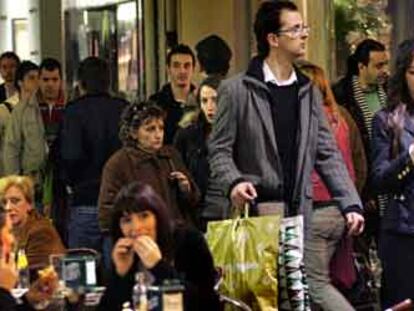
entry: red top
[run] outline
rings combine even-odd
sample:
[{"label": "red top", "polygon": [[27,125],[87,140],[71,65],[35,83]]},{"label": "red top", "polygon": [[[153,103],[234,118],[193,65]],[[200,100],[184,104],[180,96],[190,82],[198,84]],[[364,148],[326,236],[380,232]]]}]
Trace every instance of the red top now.
[{"label": "red top", "polygon": [[[340,117],[332,112],[329,108],[325,107],[325,112],[329,122],[340,152],[341,153],[350,176],[353,181],[355,181],[355,173],[352,160],[352,155],[350,145],[349,127],[344,118]],[[330,193],[322,180],[314,169],[311,178],[313,185],[313,197],[314,201],[328,201],[332,199]]]}]

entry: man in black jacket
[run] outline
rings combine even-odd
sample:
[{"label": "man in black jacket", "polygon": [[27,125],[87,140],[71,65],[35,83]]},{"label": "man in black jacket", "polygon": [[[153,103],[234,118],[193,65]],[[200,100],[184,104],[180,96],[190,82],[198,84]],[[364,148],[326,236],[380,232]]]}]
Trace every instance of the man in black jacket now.
[{"label": "man in black jacket", "polygon": [[[374,114],[386,105],[387,98],[384,86],[388,75],[388,56],[385,46],[380,42],[370,39],[366,39],[359,44],[353,54],[349,58],[347,72],[346,76],[338,81],[333,87],[333,92],[338,103],[346,108],[355,121],[360,131],[367,159],[371,158],[371,133],[372,121]],[[361,196],[365,209],[366,219],[367,221],[365,234],[368,238],[367,243],[369,243],[370,237],[377,235],[380,219],[379,217],[381,209],[385,208],[386,196],[374,196],[370,180],[368,179]],[[369,177],[371,171],[370,162],[369,160],[367,169]]]},{"label": "man in black jacket", "polygon": [[350,113],[359,127],[368,159],[370,152],[371,123],[373,115],[385,105],[386,97],[384,86],[388,73],[388,56],[384,45],[377,41],[370,39],[366,39],[358,45],[353,55],[351,55],[348,61],[348,68],[346,76],[339,80],[333,87],[333,92],[338,103],[346,108]]},{"label": "man in black jacket", "polygon": [[171,49],[167,56],[167,69],[170,82],[164,85],[160,91],[152,95],[150,99],[157,103],[166,113],[165,126],[165,136],[164,140],[165,144],[171,144],[180,123],[186,114],[197,110],[197,104],[193,94],[195,87],[191,82],[192,76],[194,72],[195,64],[195,58],[194,54],[189,46],[181,44]]},{"label": "man in black jacket", "polygon": [[97,204],[102,170],[105,163],[112,154],[122,146],[118,136],[120,115],[128,103],[124,100],[110,96],[108,92],[110,82],[108,65],[104,60],[94,57],[87,57],[80,65],[78,73],[80,94],[79,98],[68,104],[65,113],[61,138],[61,151],[63,172],[66,179],[71,199],[69,208],[71,214],[68,231],[68,248],[88,247],[104,253],[104,259],[110,259],[105,256],[110,254],[110,250],[105,248],[108,244],[100,231],[98,223],[98,211]]}]

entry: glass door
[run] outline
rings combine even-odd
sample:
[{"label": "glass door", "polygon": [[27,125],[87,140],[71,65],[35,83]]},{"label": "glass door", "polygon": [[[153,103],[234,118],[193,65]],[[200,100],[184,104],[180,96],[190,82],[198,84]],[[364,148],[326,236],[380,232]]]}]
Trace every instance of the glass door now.
[{"label": "glass door", "polygon": [[137,6],[135,2],[128,2],[117,6],[117,48],[118,84],[118,91],[124,94],[127,99],[134,100],[139,89],[140,82],[139,71],[139,62],[138,60],[140,55],[139,46],[142,46],[142,38],[139,34],[139,30],[137,26]]},{"label": "glass door", "polygon": [[82,59],[88,56],[94,56],[102,58],[106,60],[110,68],[111,78],[111,89],[114,93],[118,91],[117,44],[116,10],[115,6],[105,8],[91,9],[84,12],[84,19],[86,23],[86,36],[87,54]]},{"label": "glass door", "polygon": [[100,7],[93,7],[81,8],[73,7],[65,11],[66,43],[66,70],[68,87],[72,88],[77,80],[77,69],[81,60],[89,56],[101,57],[107,61],[111,70],[111,91],[131,101],[136,100],[145,89],[143,74],[144,63],[143,50],[144,41],[143,34],[143,18],[141,1],[128,1]]}]

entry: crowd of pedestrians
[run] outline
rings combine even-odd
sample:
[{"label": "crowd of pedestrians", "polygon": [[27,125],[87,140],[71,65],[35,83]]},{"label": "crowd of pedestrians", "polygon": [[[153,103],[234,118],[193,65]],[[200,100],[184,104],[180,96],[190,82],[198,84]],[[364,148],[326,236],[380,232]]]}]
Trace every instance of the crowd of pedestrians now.
[{"label": "crowd of pedestrians", "polygon": [[[227,77],[233,53],[225,41],[216,35],[205,37],[195,46],[196,55],[185,43],[172,47],[166,56],[168,83],[144,102],[130,103],[110,92],[110,68],[105,60],[91,56],[83,60],[78,69],[77,96],[68,100],[61,65],[56,59],[46,58],[38,65],[7,52],[0,55],[0,73],[4,81],[0,89],[0,192],[3,208],[0,219],[1,231],[0,250],[0,309],[15,310],[16,306],[9,296],[13,276],[5,273],[14,269],[5,247],[10,228],[16,248],[25,250],[34,279],[38,270],[47,266],[49,255],[76,248],[91,248],[101,254],[106,273],[101,279],[107,287],[100,306],[100,310],[120,310],[124,301],[131,298],[135,272],[144,269],[157,285],[167,278],[184,277],[185,305],[188,310],[220,310],[218,293],[214,291],[216,273],[212,256],[203,237],[209,222],[231,218],[232,209],[240,209],[247,204],[276,203],[286,217],[300,215],[304,217],[304,258],[313,310],[357,310],[359,305],[369,302],[374,307],[388,308],[407,298],[414,299],[411,262],[414,257],[414,140],[414,40],[406,40],[398,47],[393,74],[389,78],[388,53],[384,44],[372,39],[363,40],[349,58],[346,75],[337,82],[328,81],[323,69],[305,60],[306,42],[311,33],[294,3],[289,1],[264,1],[258,9],[253,27],[257,45],[257,54],[250,61],[245,71],[233,77]],[[377,254],[382,263],[382,276],[377,280],[370,270]],[[198,85],[192,82],[197,60],[204,80]],[[368,289],[375,295],[368,299],[361,292]],[[353,275],[344,279],[342,271],[353,271]],[[363,269],[354,255],[363,256]]]}]

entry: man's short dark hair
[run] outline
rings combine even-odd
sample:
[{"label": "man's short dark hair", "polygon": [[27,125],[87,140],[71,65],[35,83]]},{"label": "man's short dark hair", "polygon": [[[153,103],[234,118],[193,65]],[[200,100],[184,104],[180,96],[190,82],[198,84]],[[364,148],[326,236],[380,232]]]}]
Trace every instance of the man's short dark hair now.
[{"label": "man's short dark hair", "polygon": [[3,59],[11,59],[15,60],[16,64],[19,65],[20,63],[20,59],[17,54],[11,51],[6,51],[0,55],[0,64]]},{"label": "man's short dark hair", "polygon": [[59,61],[53,58],[46,58],[44,59],[43,59],[39,67],[39,72],[43,71],[41,70],[53,71],[57,69],[59,73],[59,75],[62,79],[62,70],[61,65]]},{"label": "man's short dark hair", "polygon": [[280,30],[281,26],[280,16],[283,10],[294,11],[298,11],[297,6],[293,2],[289,1],[264,1],[261,5],[256,14],[254,26],[254,31],[256,38],[257,46],[257,50],[260,57],[267,57],[270,49],[267,39],[267,35],[270,33],[276,33]]},{"label": "man's short dark hair", "polygon": [[195,65],[195,56],[192,50],[188,45],[182,44],[178,44],[171,49],[167,55],[167,66],[170,66],[172,57],[173,56],[177,54],[183,54],[190,55],[192,59],[193,65]]},{"label": "man's short dark hair", "polygon": [[366,66],[369,64],[370,56],[370,52],[384,52],[386,49],[384,44],[372,39],[366,39],[359,43],[354,53],[349,57],[348,61],[347,76],[359,75],[359,71],[358,64],[361,63]]},{"label": "man's short dark hair", "polygon": [[199,62],[201,68],[205,71],[207,75],[213,75],[217,74],[222,76],[226,76],[228,71],[230,67],[230,61],[232,56],[232,52],[230,48],[226,42],[221,38],[214,34],[203,39],[196,44],[195,49],[197,53],[197,58]]},{"label": "man's short dark hair", "polygon": [[38,66],[34,63],[30,61],[23,61],[18,67],[16,71],[14,84],[16,89],[20,92],[21,91],[20,87],[19,82],[24,80],[25,76],[31,71],[39,71],[39,66]]},{"label": "man's short dark hair", "polygon": [[82,88],[84,89],[87,94],[91,94],[104,93],[108,92],[110,84],[110,74],[109,67],[106,61],[100,58],[91,56],[84,59],[80,64],[78,71],[78,79]]}]

